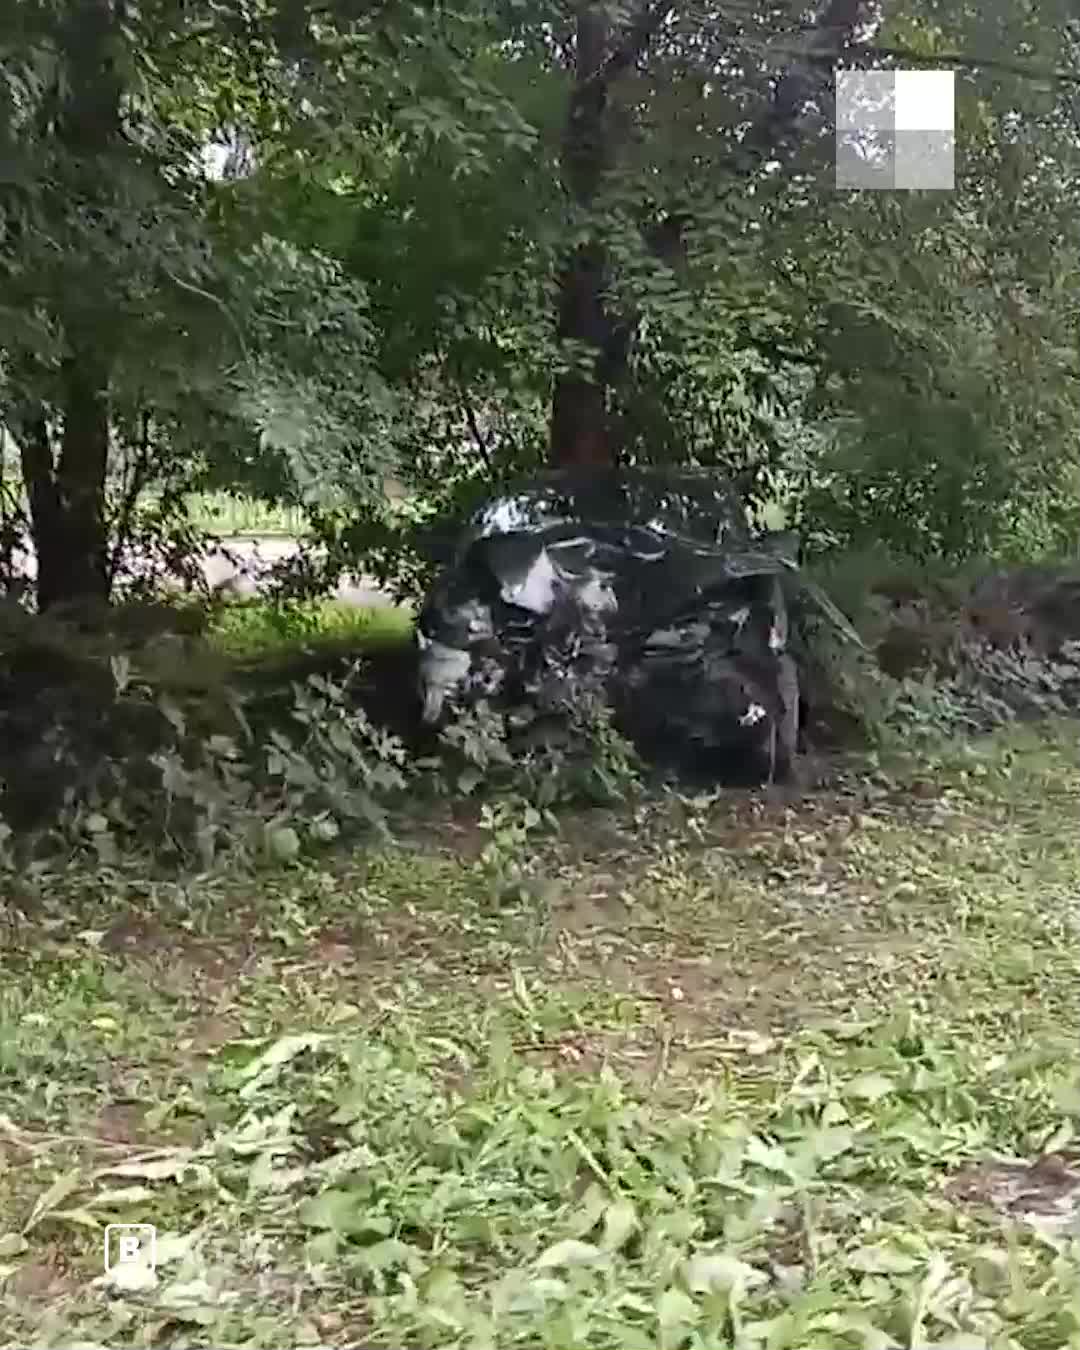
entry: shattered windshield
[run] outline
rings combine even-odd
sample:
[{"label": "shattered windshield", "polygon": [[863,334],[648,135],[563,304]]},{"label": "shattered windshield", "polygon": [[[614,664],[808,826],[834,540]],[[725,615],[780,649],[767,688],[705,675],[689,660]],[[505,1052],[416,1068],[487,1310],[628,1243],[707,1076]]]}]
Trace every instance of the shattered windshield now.
[{"label": "shattered windshield", "polygon": [[545,475],[486,503],[473,515],[462,544],[463,551],[479,538],[505,534],[546,532],[564,526],[620,527],[683,539],[700,547],[711,548],[728,543],[744,545],[749,535],[745,512],[729,481],[714,473],[689,471],[626,470],[609,473],[557,472]]}]

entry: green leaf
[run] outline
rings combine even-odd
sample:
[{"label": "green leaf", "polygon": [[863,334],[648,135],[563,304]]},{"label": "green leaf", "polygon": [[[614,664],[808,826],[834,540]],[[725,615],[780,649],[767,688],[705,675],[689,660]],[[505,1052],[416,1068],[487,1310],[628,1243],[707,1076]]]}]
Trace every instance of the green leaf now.
[{"label": "green leaf", "polygon": [[606,1251],[617,1251],[624,1247],[639,1226],[638,1216],[636,1206],[629,1199],[621,1197],[608,1205],[604,1212],[603,1219],[604,1228],[603,1237],[603,1246]]},{"label": "green leaf", "polygon": [[333,1039],[331,1035],[323,1033],[301,1033],[280,1037],[241,1070],[240,1077],[245,1081],[238,1094],[243,1098],[248,1099],[257,1093],[269,1082],[276,1078],[281,1069],[302,1054],[320,1049]]},{"label": "green leaf", "polygon": [[56,1209],[60,1207],[66,1199],[76,1191],[84,1181],[85,1175],[81,1168],[73,1168],[55,1178],[48,1188],[38,1197],[24,1226],[23,1233],[27,1234]]},{"label": "green leaf", "polygon": [[699,1311],[694,1301],[682,1290],[671,1288],[664,1291],[657,1300],[656,1315],[663,1334],[670,1331],[694,1324],[699,1319]]},{"label": "green leaf", "polygon": [[370,1212],[367,1196],[360,1192],[341,1188],[331,1188],[305,1201],[300,1210],[300,1220],[306,1227],[329,1230],[343,1236],[389,1237],[395,1224],[387,1216]]},{"label": "green leaf", "polygon": [[536,1260],[536,1269],[543,1270],[565,1267],[569,1268],[599,1264],[608,1258],[602,1248],[576,1239],[566,1239],[548,1247]]},{"label": "green leaf", "polygon": [[855,1078],[845,1085],[844,1092],[846,1096],[874,1103],[892,1095],[896,1089],[894,1081],[886,1075],[875,1073],[868,1073]]},{"label": "green leaf", "polygon": [[907,1274],[925,1266],[925,1259],[920,1259],[890,1244],[885,1243],[877,1245],[861,1247],[848,1254],[846,1258],[849,1268],[860,1273],[875,1274]]}]

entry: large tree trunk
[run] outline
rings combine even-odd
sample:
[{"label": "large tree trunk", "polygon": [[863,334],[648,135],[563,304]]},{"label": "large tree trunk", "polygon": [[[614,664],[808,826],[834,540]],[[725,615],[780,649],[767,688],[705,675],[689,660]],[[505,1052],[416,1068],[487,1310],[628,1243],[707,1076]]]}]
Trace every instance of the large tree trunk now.
[{"label": "large tree trunk", "polygon": [[110,591],[108,536],[105,515],[105,490],[109,443],[109,421],[106,379],[92,355],[81,352],[64,363],[65,404],[62,410],[63,431],[57,456],[43,408],[35,411],[25,424],[19,438],[21,468],[30,508],[31,528],[37,560],[36,592],[39,612],[64,604],[107,603]]},{"label": "large tree trunk", "polygon": [[[67,344],[52,414],[41,404],[23,410],[19,439],[21,466],[30,507],[31,529],[37,557],[37,601],[41,612],[62,604],[107,603],[111,589],[106,511],[106,489],[110,439],[110,362],[107,337],[109,316],[89,311],[83,296],[74,295],[69,308],[58,313]],[[109,194],[110,157],[120,143],[122,79],[117,64],[117,40],[123,26],[122,0],[79,0],[56,32],[64,66],[55,134],[67,153],[69,174],[56,188],[91,208]]]},{"label": "large tree trunk", "polygon": [[566,267],[560,280],[559,337],[564,342],[568,340],[588,350],[591,369],[566,372],[557,378],[553,399],[551,423],[551,459],[556,466],[606,466],[613,462],[607,417],[606,392],[600,369],[610,327],[603,300],[604,270],[600,250],[582,246],[575,254]]},{"label": "large tree trunk", "polygon": [[[627,359],[637,320],[632,312],[613,314],[605,301],[610,279],[604,247],[595,239],[579,246],[568,259],[559,280],[558,336],[575,358],[575,368],[557,378],[553,398],[549,457],[556,466],[604,467],[613,465],[616,453],[608,417],[607,390],[625,374]],[[670,0],[645,0],[615,46],[611,41],[611,21],[606,3],[583,0],[577,13],[575,82],[563,142],[562,165],[564,186],[575,206],[584,214],[594,207],[606,171],[611,167],[614,152],[608,115],[608,97],[611,83],[635,64],[675,6]],[[650,245],[673,266],[685,255],[680,223],[671,220],[654,227]]]},{"label": "large tree trunk", "polygon": [[[604,466],[614,462],[607,427],[606,392],[599,367],[611,338],[611,325],[604,306],[605,264],[603,249],[594,242],[580,245],[567,260],[560,278],[557,336],[577,362],[588,363],[557,377],[553,396],[550,453],[555,466]],[[575,80],[564,137],[562,163],[564,185],[576,208],[587,213],[594,201],[608,160],[607,83],[601,75],[608,48],[610,24],[604,4],[583,3],[577,15]]]}]

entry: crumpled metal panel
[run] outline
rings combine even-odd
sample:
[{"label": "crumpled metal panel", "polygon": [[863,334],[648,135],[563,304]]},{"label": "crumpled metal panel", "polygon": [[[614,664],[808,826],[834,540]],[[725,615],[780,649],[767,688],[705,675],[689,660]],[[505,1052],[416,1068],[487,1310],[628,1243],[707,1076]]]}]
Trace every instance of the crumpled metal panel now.
[{"label": "crumpled metal panel", "polygon": [[425,721],[437,721],[448,703],[469,704],[483,699],[528,703],[540,710],[559,709],[587,691],[601,690],[610,698],[630,734],[653,757],[719,761],[740,757],[763,762],[765,777],[775,768],[778,731],[792,738],[790,699],[779,676],[789,640],[783,578],[797,573],[797,538],[792,535],[753,536],[740,503],[724,480],[704,473],[631,470],[618,473],[551,473],[484,504],[465,527],[454,564],[437,580],[419,616],[420,682]]}]

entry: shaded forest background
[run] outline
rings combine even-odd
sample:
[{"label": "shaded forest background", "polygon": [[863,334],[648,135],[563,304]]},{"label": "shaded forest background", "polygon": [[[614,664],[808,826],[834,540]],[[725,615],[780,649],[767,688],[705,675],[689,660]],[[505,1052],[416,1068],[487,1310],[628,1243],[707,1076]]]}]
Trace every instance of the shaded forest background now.
[{"label": "shaded forest background", "polygon": [[[113,636],[91,654],[111,699],[141,687],[147,652],[116,647],[117,604],[197,581],[206,540],[191,503],[223,492],[303,521],[305,554],[282,581],[294,596],[324,594],[343,570],[361,570],[414,599],[430,576],[437,529],[502,481],[547,464],[694,464],[738,475],[753,509],[801,531],[811,562],[833,576],[841,601],[858,610],[868,573],[950,568],[985,576],[999,566],[1075,558],[1078,545],[1078,28],[1066,5],[945,6],[930,0],[832,0],[811,14],[794,4],[359,4],[351,0],[14,0],[0,18],[0,412],[6,435],[0,561],[8,582],[6,716],[15,743],[40,749],[44,666],[25,644],[57,648],[56,624],[106,612]],[[837,192],[833,182],[833,71],[838,66],[956,71],[957,187],[953,192]],[[34,593],[18,578],[28,546],[38,557]],[[914,646],[948,646],[932,620]],[[85,800],[112,800],[99,783]]]}]

